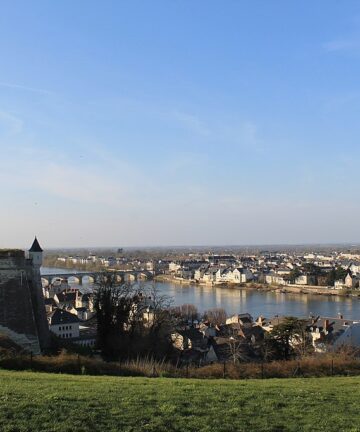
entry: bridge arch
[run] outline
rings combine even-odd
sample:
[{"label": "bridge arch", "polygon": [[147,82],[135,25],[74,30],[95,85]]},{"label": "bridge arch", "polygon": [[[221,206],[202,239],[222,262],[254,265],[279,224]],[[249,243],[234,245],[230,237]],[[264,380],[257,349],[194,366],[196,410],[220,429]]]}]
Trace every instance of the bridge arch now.
[{"label": "bridge arch", "polygon": [[81,284],[82,282],[82,278],[75,275],[70,275],[67,279],[68,283],[74,283]]},{"label": "bridge arch", "polygon": [[41,276],[42,285],[45,286],[49,286],[51,282],[51,278],[45,276]]},{"label": "bridge arch", "polygon": [[124,281],[127,282],[132,282],[136,280],[136,275],[135,275],[132,273],[128,272],[124,274]]},{"label": "bridge arch", "polygon": [[146,280],[148,279],[148,275],[144,272],[141,272],[137,273],[137,279],[140,280]]},{"label": "bridge arch", "polygon": [[96,276],[91,274],[86,274],[81,277],[81,283],[95,283],[96,281]]}]

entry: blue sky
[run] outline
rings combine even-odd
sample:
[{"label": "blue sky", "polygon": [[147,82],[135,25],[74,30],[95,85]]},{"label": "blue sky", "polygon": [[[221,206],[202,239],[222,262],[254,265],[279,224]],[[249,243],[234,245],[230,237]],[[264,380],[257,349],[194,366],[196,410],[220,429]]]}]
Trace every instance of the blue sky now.
[{"label": "blue sky", "polygon": [[360,242],[359,204],[360,126],[360,3],[353,1],[192,1],[33,1],[3,0],[0,18],[0,117],[1,243],[5,246],[26,246],[36,233],[45,246],[103,246],[180,245]]}]

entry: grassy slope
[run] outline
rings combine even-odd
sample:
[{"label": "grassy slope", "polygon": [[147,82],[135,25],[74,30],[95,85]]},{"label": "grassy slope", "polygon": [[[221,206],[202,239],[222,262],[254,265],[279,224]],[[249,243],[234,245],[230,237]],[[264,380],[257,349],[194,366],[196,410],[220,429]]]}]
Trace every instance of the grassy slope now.
[{"label": "grassy slope", "polygon": [[221,380],[201,380],[95,377],[0,371],[0,431],[60,431],[64,432],[101,431],[209,431],[213,432],[230,431],[360,431],[360,378],[335,378],[231,381]]}]

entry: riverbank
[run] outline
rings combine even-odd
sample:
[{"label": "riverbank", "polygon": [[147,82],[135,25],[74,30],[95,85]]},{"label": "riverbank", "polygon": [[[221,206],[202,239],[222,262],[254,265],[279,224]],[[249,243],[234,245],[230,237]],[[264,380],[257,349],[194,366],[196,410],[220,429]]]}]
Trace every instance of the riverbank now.
[{"label": "riverbank", "polygon": [[360,290],[331,289],[327,287],[299,285],[272,285],[261,283],[257,283],[251,282],[238,284],[230,283],[221,283],[217,284],[209,283],[199,283],[193,280],[179,278],[167,275],[157,275],[154,279],[159,282],[164,282],[188,286],[203,286],[210,287],[243,290],[255,290],[267,292],[276,292],[298,294],[308,294],[326,296],[331,296],[360,298]]},{"label": "riverbank", "polygon": [[[253,317],[261,316],[272,317],[276,315],[304,317],[311,314],[331,317],[335,317],[340,314],[349,319],[360,320],[360,299],[342,294],[338,295],[334,289],[318,294],[312,289],[305,293],[304,287],[274,286],[250,283],[236,286],[217,286],[215,290],[211,285],[201,285],[191,281],[169,279],[163,275],[158,275],[155,280],[143,282],[145,289],[148,285],[152,289],[154,285],[160,294],[170,299],[173,306],[180,306],[184,304],[194,304],[200,313],[212,308],[223,308],[229,316],[238,313],[250,313]],[[44,274],[60,273],[61,269],[54,269],[42,267]],[[83,291],[90,292],[93,288],[92,283],[80,286]],[[70,287],[80,287],[77,283],[70,282]],[[66,274],[70,271],[63,269]],[[356,296],[360,293],[356,291]]]}]

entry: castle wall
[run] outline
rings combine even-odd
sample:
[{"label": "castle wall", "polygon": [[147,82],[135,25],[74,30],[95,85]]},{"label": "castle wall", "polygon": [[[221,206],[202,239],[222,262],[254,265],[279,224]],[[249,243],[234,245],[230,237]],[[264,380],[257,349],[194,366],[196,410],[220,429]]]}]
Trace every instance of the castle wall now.
[{"label": "castle wall", "polygon": [[35,318],[35,322],[39,339],[40,345],[41,350],[44,351],[49,348],[50,344],[50,335],[48,323],[46,315],[46,311],[41,280],[40,267],[31,265],[31,261],[27,261],[27,272],[29,284],[30,291],[32,300],[32,305],[33,311]]},{"label": "castle wall", "polygon": [[40,273],[38,276],[30,262],[26,260],[23,251],[2,251],[0,253],[0,333],[4,333],[25,349],[31,351],[35,354],[39,354],[41,350],[45,348],[49,341],[49,332],[46,319],[44,301],[42,295]]}]

